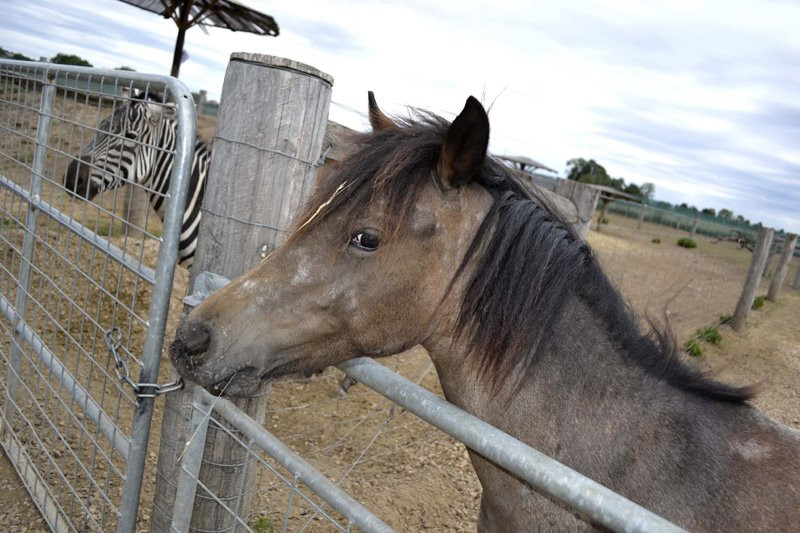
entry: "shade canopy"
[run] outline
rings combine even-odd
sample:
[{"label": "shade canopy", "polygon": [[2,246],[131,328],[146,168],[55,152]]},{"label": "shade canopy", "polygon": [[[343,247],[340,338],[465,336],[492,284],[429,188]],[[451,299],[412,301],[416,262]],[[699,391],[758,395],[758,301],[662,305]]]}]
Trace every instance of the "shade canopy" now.
[{"label": "shade canopy", "polygon": [[552,172],[557,172],[557,171],[539,162],[524,156],[495,156],[500,159],[511,163],[520,170],[529,172],[537,169],[541,169]]},{"label": "shade canopy", "polygon": [[174,52],[171,76],[178,76],[183,49],[185,31],[192,26],[200,25],[224,28],[234,31],[240,31],[269,36],[277,36],[279,32],[279,27],[272,16],[256,11],[245,6],[228,0],[120,0],[128,4],[174,20],[178,28],[178,35]]}]

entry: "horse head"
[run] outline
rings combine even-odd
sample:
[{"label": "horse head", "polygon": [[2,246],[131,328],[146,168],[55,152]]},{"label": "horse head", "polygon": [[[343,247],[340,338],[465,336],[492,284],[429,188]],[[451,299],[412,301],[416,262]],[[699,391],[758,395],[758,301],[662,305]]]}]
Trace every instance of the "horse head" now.
[{"label": "horse head", "polygon": [[383,115],[370,92],[369,105],[372,132],[357,139],[352,153],[337,165],[322,172],[309,203],[288,240],[251,271],[239,277],[195,308],[179,329],[169,352],[179,375],[205,387],[213,393],[240,396],[255,395],[266,382],[283,376],[312,373],[356,356],[378,357],[397,353],[431,337],[435,331],[448,328],[451,285],[466,252],[492,201],[490,193],[474,182],[485,162],[489,135],[489,121],[481,104],[471,96],[452,125],[431,115],[425,128]]}]

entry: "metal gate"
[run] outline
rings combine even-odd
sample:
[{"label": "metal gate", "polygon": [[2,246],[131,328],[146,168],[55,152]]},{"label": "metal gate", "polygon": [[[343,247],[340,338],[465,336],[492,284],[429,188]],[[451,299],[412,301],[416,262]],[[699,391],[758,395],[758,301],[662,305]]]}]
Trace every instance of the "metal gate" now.
[{"label": "metal gate", "polygon": [[[195,108],[189,89],[172,77],[4,60],[0,62],[0,394],[0,442],[50,527],[56,531],[131,531],[135,530],[154,398],[162,389],[157,380],[181,226],[195,143]],[[169,191],[160,190],[124,171],[122,159],[114,163],[97,155],[100,145],[117,141],[127,148],[142,147],[172,156]],[[169,147],[164,134],[145,141],[131,133],[133,107],[142,103],[140,90],[149,95],[158,94],[161,101],[148,100],[150,127],[175,130],[176,141]],[[130,221],[131,198],[144,195],[164,201],[163,221],[151,210],[140,221]],[[87,189],[68,191],[64,185],[65,175],[88,177],[92,172],[96,177],[79,182]]]}]

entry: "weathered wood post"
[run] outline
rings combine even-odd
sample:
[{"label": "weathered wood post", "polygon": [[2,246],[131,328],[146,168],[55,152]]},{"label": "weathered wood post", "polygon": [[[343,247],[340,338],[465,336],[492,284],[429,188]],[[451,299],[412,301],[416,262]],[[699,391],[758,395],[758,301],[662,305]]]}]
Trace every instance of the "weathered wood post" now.
[{"label": "weathered wood post", "polygon": [[[557,179],[554,193],[570,199],[576,208],[576,219],[573,226],[580,237],[585,240],[588,236],[591,222],[596,206],[599,195],[599,191],[584,184],[576,181],[564,179]],[[573,220],[567,220],[572,224]]]},{"label": "weathered wood post", "polygon": [[646,204],[642,203],[640,209],[637,222],[637,231],[641,231],[641,227],[644,219],[646,207]]},{"label": "weathered wood post", "polygon": [[745,324],[746,319],[752,307],[761,278],[767,258],[768,252],[773,239],[774,231],[769,228],[763,227],[759,229],[757,241],[753,252],[751,261],[743,289],[736,307],[732,321],[732,326],[737,332],[742,330]]},{"label": "weathered wood post", "polygon": [[600,215],[599,215],[596,227],[596,231],[600,232],[603,221],[606,217],[608,212],[609,206],[612,200],[611,198],[601,196],[600,199],[602,206]]},{"label": "weathered wood post", "polygon": [[785,235],[783,250],[775,273],[770,284],[767,298],[771,301],[777,301],[783,283],[788,271],[788,267],[793,255],[798,236],[790,233]]},{"label": "weathered wood post", "polygon": [[796,273],[794,281],[793,280],[792,288],[796,290],[800,290],[800,266],[798,266],[798,269]]},{"label": "weathered wood post", "polygon": [[144,189],[136,185],[127,184],[121,190],[123,197],[123,218],[126,223],[127,236],[131,237],[140,237],[146,228],[150,206],[148,194]]},{"label": "weathered wood post", "polygon": [[[312,67],[288,59],[257,54],[233,53],[226,71],[212,158],[204,201],[197,251],[193,262],[192,276],[207,270],[232,279],[258,264],[265,255],[284,241],[293,218],[310,187],[321,154],[333,79]],[[246,523],[257,469],[250,466],[252,459],[244,448],[212,424],[208,431],[199,480]],[[164,413],[151,532],[169,531],[179,470],[178,458],[190,437],[188,433],[193,387],[189,385],[182,391],[168,395]],[[202,489],[198,488],[191,523],[191,527],[204,531],[228,531],[235,527],[238,522]],[[266,417],[266,396],[236,401],[237,405],[263,425]]]},{"label": "weathered wood post", "polygon": [[197,115],[198,117],[204,113],[205,108],[205,104],[207,100],[207,90],[203,90],[205,89],[199,91],[197,102],[196,101]]},{"label": "weathered wood post", "polygon": [[770,276],[772,262],[774,257],[777,253],[778,239],[773,238],[772,242],[769,248],[766,261],[762,272],[762,276]]},{"label": "weathered wood post", "polygon": [[695,216],[691,230],[690,236],[694,239],[696,232],[699,222],[699,220],[700,216],[698,211]]}]

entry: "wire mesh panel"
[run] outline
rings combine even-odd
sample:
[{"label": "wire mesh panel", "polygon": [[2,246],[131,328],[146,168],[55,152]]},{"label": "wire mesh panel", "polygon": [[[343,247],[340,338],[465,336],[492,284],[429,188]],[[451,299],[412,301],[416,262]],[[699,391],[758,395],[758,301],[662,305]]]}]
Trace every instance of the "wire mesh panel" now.
[{"label": "wire mesh panel", "polygon": [[[134,529],[147,439],[161,349],[194,142],[194,111],[184,85],[170,78],[127,73],[0,60],[0,336],[0,387],[2,391],[2,445],[50,526],[55,530],[121,531]],[[133,222],[130,197],[144,194],[160,212],[148,211]]]},{"label": "wire mesh panel", "polygon": [[[645,221],[610,214],[600,232],[592,231],[588,239],[609,275],[632,305],[642,315],[659,322],[669,321],[680,341],[684,341],[699,329],[728,321],[740,296],[753,253],[742,242],[722,237],[710,228],[702,232],[698,231],[692,239],[696,247],[686,249],[677,242],[688,237],[692,222],[687,219],[677,227],[657,221]],[[771,272],[765,272],[758,290],[759,295],[766,294],[771,278]],[[783,291],[789,290],[796,259],[791,265]]]}]

